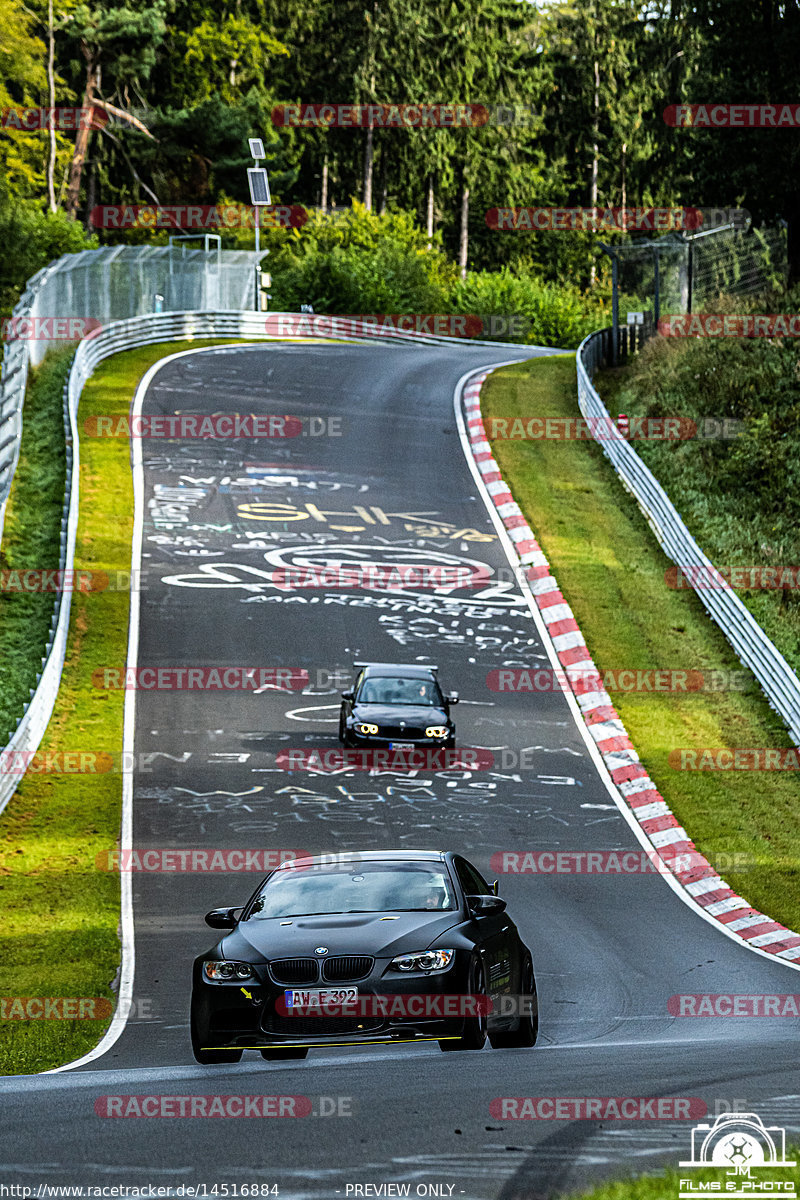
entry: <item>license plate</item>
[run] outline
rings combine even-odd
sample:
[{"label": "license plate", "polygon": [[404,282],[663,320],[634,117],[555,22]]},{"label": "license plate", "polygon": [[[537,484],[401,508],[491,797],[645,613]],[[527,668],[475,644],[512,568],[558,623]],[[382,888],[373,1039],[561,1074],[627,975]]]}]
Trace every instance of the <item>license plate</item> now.
[{"label": "license plate", "polygon": [[415,748],[415,744],[411,742],[391,742],[389,748],[392,750],[411,750]]},{"label": "license plate", "polygon": [[286,1008],[299,1007],[314,1007],[326,1005],[340,1005],[355,1002],[358,997],[358,987],[347,987],[346,988],[314,989],[309,990],[289,989],[284,991]]}]

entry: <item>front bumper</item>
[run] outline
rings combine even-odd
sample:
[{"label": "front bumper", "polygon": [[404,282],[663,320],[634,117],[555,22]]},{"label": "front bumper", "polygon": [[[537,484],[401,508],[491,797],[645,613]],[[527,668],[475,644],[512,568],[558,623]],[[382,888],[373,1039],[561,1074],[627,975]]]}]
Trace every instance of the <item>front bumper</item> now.
[{"label": "front bumper", "polygon": [[[243,994],[243,987],[232,984],[208,984],[196,971],[193,1003],[200,1025],[207,1033],[206,1050],[233,1047],[260,1049],[300,1046],[319,1046],[459,1037],[463,1031],[464,1019],[448,997],[465,995],[467,988],[467,970],[462,968],[457,951],[455,963],[447,970],[426,975],[414,973],[413,977],[384,977],[385,961],[367,978],[345,986],[356,986],[367,1009],[379,1008],[383,1002],[389,1011],[385,1013],[371,1011],[353,1016],[287,1015],[283,1003],[285,987],[272,982],[266,969],[259,967],[259,983],[243,985],[250,996]],[[371,1001],[369,997],[382,997],[383,1001]]]},{"label": "front bumper", "polygon": [[385,737],[378,735],[364,735],[356,733],[353,729],[348,729],[348,739],[352,746],[360,749],[377,748],[388,748],[392,745],[412,745],[416,748],[424,748],[432,750],[449,747],[454,741],[455,735],[454,729],[446,738],[411,737],[399,736]]}]

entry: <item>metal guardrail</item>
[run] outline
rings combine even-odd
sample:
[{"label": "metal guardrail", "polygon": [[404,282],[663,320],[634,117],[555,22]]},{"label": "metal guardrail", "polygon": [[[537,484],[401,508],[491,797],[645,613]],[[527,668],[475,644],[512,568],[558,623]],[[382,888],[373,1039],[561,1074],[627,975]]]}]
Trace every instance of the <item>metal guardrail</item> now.
[{"label": "metal guardrail", "polygon": [[607,329],[586,337],[577,350],[578,404],[583,417],[597,419],[604,436],[597,439],[628,492],[633,496],[665,553],[676,565],[697,568],[697,578],[720,585],[694,588],[701,603],[725,635],[742,663],[753,671],[771,706],[784,719],[794,743],[800,746],[800,680],[734,591],[728,587],[693,538],[661,485],[625,439],[617,433],[613,421],[592,383],[594,372],[610,352],[612,331]]}]

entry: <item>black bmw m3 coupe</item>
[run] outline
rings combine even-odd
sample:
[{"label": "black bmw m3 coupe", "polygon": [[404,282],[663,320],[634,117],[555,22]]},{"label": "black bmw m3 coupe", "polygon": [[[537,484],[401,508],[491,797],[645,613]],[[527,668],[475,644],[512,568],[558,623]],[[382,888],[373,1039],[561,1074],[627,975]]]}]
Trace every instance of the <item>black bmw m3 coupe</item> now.
[{"label": "black bmw m3 coupe", "polygon": [[539,1029],[532,957],[496,891],[465,858],[451,852],[386,850],[302,858],[278,867],[260,885],[242,908],[216,909],[205,916],[210,927],[227,930],[215,946],[195,960],[191,1009],[191,1038],[195,1059],[203,1064],[237,1062],[245,1049],[259,1050],[265,1059],[304,1058],[312,1046],[437,1040],[442,1050],[478,1050],[488,1041],[494,1048],[533,1046]]}]

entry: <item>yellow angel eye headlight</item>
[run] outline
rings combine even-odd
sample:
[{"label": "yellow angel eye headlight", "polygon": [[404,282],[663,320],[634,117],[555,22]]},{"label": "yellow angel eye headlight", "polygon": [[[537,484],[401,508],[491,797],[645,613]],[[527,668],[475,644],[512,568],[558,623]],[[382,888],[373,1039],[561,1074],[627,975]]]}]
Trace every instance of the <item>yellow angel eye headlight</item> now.
[{"label": "yellow angel eye headlight", "polygon": [[401,971],[423,971],[428,972],[445,970],[453,960],[456,951],[450,949],[431,950],[410,954],[401,955],[394,958],[390,964],[391,969]]},{"label": "yellow angel eye headlight", "polygon": [[447,728],[442,726],[430,726],[426,728],[425,733],[426,737],[433,738],[447,737]]},{"label": "yellow angel eye headlight", "polygon": [[367,723],[363,723],[356,726],[356,729],[358,733],[366,735],[376,735],[378,732],[378,726],[375,724]]}]

